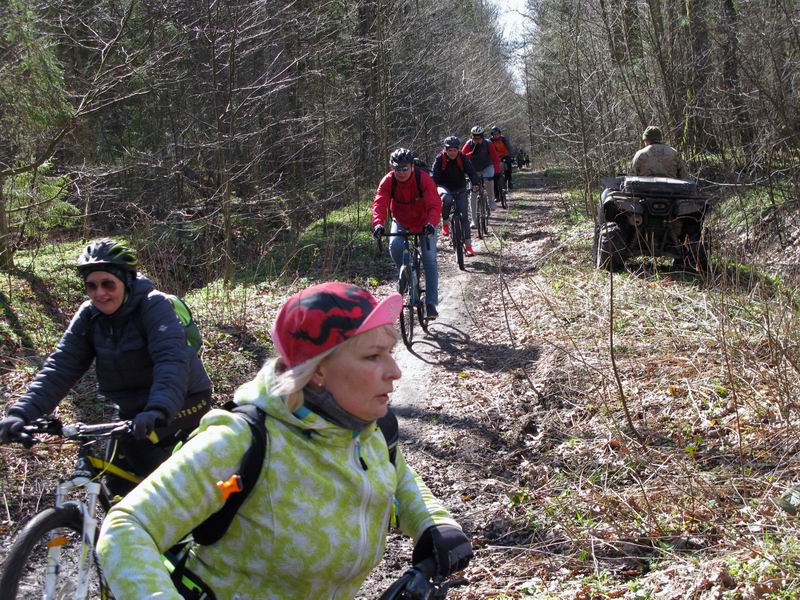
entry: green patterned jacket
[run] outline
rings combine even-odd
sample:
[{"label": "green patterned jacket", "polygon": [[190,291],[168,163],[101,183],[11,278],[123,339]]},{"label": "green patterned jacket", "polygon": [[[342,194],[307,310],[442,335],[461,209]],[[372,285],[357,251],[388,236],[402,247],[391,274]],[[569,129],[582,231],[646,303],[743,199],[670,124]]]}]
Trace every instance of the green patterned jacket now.
[{"label": "green patterned jacket", "polygon": [[[290,413],[282,398],[269,395],[271,373],[265,368],[251,381],[238,389],[234,399],[239,403],[255,403],[267,412],[268,452],[257,484],[238,512],[225,536],[214,545],[195,547],[186,566],[210,586],[220,600],[291,599],[352,599],[363,581],[382,558],[392,507],[396,503],[399,528],[416,541],[426,528],[436,524],[458,525],[398,452],[395,466],[390,462],[386,442],[375,424],[356,435],[305,409]],[[159,555],[222,506],[224,500],[216,485],[238,471],[243,455],[251,442],[250,428],[242,417],[225,410],[213,410],[205,416],[191,440],[110,511],[103,524],[97,550],[101,566],[116,598],[180,600]]]}]

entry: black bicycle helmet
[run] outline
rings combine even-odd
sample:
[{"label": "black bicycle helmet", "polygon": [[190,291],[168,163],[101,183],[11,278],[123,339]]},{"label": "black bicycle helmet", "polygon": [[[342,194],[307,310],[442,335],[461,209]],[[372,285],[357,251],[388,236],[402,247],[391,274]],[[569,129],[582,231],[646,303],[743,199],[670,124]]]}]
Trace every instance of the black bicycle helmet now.
[{"label": "black bicycle helmet", "polygon": [[498,132],[496,133],[501,133],[501,132],[500,128],[496,126],[492,126],[490,130],[490,133],[493,133]]},{"label": "black bicycle helmet", "polygon": [[100,239],[92,242],[86,247],[78,258],[77,265],[79,272],[83,273],[87,271],[100,270],[106,266],[115,268],[130,273],[136,273],[137,259],[134,251],[121,243],[108,239]]},{"label": "black bicycle helmet", "polygon": [[455,136],[448,136],[444,141],[444,147],[445,149],[454,147],[459,148],[461,147],[461,143],[459,138]]},{"label": "black bicycle helmet", "polygon": [[414,164],[414,155],[411,150],[404,148],[398,148],[390,154],[390,165],[410,164]]},{"label": "black bicycle helmet", "polygon": [[470,132],[472,136],[484,136],[484,131],[483,127],[477,125],[473,127],[472,128]]}]

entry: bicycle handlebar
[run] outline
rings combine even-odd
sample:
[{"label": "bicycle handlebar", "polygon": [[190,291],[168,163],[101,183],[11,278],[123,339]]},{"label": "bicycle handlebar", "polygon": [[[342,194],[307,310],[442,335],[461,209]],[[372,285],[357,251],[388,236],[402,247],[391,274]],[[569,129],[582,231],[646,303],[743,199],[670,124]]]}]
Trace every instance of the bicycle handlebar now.
[{"label": "bicycle handlebar", "polygon": [[383,232],[379,237],[376,237],[376,242],[378,246],[379,252],[382,252],[383,246],[380,240],[384,237],[402,237],[407,239],[411,237],[424,237],[426,245],[426,250],[430,250],[430,237],[422,231],[416,232],[410,232],[408,231],[402,232],[398,232],[388,233]]},{"label": "bicycle handlebar", "polygon": [[50,416],[37,419],[26,425],[22,429],[12,440],[21,444],[26,448],[30,448],[40,440],[35,435],[40,434],[47,434],[59,436],[68,439],[88,440],[106,437],[113,438],[127,437],[131,435],[132,429],[132,421],[119,421],[96,424],[88,424],[80,422],[64,425],[59,419]]},{"label": "bicycle handlebar", "polygon": [[407,571],[380,596],[379,600],[399,600],[400,598],[412,600],[427,600],[444,599],[450,588],[468,584],[468,580],[462,577],[446,581],[441,577],[435,577],[436,567],[435,559],[431,557],[413,566]]}]

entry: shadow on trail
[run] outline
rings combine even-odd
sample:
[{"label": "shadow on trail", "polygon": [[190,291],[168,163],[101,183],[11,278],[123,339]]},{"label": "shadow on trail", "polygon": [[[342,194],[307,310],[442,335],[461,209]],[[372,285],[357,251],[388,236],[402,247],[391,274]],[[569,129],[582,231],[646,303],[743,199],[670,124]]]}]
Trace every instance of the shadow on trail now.
[{"label": "shadow on trail", "polygon": [[[440,366],[450,372],[461,372],[471,368],[491,373],[520,368],[527,369],[539,360],[540,353],[538,348],[518,348],[505,344],[487,344],[475,341],[467,334],[453,325],[438,322],[430,325],[428,336],[412,343],[411,353],[428,364]],[[427,352],[421,352],[422,347],[426,348]]]},{"label": "shadow on trail", "polygon": [[[445,427],[473,433],[493,445],[501,441],[499,435],[484,424],[468,417],[446,413],[432,413],[428,407],[419,408],[411,406],[404,406],[391,409],[397,416],[408,420],[430,422],[433,418],[440,424]],[[400,433],[403,445],[411,444],[425,449],[425,451],[438,459],[449,461],[453,461],[453,450],[449,448],[443,448],[427,439],[423,429],[401,426]],[[483,468],[483,463],[479,461],[483,451],[475,447],[475,452],[464,451],[462,459],[471,456]]]},{"label": "shadow on trail", "polygon": [[506,234],[507,239],[514,241],[538,241],[548,237],[548,233],[544,231],[539,231],[516,233],[512,231]]}]

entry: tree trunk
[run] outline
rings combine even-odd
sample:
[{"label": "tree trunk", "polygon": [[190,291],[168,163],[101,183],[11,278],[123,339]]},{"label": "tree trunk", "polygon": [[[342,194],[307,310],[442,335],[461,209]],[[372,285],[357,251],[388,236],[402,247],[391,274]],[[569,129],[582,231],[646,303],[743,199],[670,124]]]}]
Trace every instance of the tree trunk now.
[{"label": "tree trunk", "polygon": [[717,146],[710,137],[709,120],[705,112],[710,108],[707,88],[710,77],[710,50],[709,46],[706,7],[706,0],[686,0],[686,16],[688,20],[692,54],[689,66],[690,71],[689,82],[687,89],[687,107],[685,129],[687,142],[696,151],[701,152],[709,149],[713,149]]},{"label": "tree trunk", "polygon": [[753,138],[752,126],[748,112],[743,99],[739,74],[738,33],[738,12],[733,0],[721,0],[721,9],[725,35],[723,57],[723,78],[726,91],[729,96],[731,105],[736,115],[737,129],[740,143],[747,148],[752,144]]},{"label": "tree trunk", "polygon": [[9,224],[4,188],[5,178],[0,177],[0,269],[9,270],[14,267],[13,256],[13,250],[9,228]]}]

